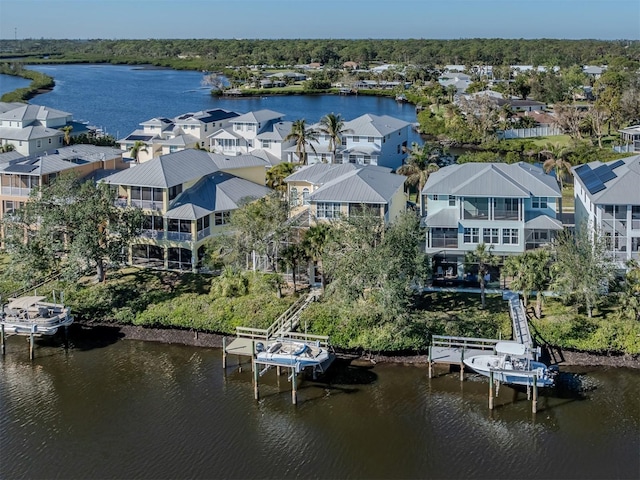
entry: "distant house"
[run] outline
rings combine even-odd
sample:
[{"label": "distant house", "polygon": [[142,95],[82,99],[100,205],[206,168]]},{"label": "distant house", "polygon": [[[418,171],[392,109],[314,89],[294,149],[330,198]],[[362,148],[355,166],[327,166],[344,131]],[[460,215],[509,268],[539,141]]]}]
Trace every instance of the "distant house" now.
[{"label": "distant house", "polygon": [[593,233],[597,232],[604,237],[609,252],[620,268],[625,268],[625,262],[633,259],[640,260],[640,154],[615,161],[603,163],[598,161],[574,167],[575,216],[576,226],[584,224]]},{"label": "distant house", "polygon": [[435,267],[445,271],[450,269],[451,275],[462,278],[465,252],[474,250],[481,243],[492,247],[493,253],[499,256],[513,255],[548,244],[563,227],[559,219],[561,194],[557,181],[553,176],[545,174],[540,167],[521,162],[515,164],[493,163],[468,163],[444,167],[430,175],[422,191],[421,203],[422,223],[426,230],[426,252],[433,256]]},{"label": "distant house", "polygon": [[64,133],[61,129],[65,127],[72,127],[71,134],[76,135],[89,132],[90,128],[83,124],[73,121],[72,114],[47,107],[30,104],[0,102],[0,146],[12,145],[16,151],[26,156],[40,154],[53,151],[64,146]]},{"label": "distant house", "polygon": [[160,156],[149,161],[109,176],[101,180],[111,185],[118,191],[118,206],[141,208],[144,214],[142,235],[131,242],[130,256],[131,264],[169,270],[195,271],[199,268],[204,252],[204,245],[207,239],[224,231],[229,221],[230,213],[244,202],[264,197],[271,191],[265,185],[265,161],[252,155],[230,157],[191,149]]},{"label": "distant house", "polygon": [[622,142],[625,147],[625,151],[630,152],[640,152],[640,125],[635,125],[619,130],[621,137]]},{"label": "distant house", "polygon": [[366,211],[380,216],[386,224],[393,223],[406,208],[407,197],[403,190],[406,177],[392,173],[388,168],[350,164],[335,165],[319,163],[303,167],[285,179],[292,217],[307,211],[312,224],[317,221],[328,221],[360,214]]},{"label": "distant house", "polygon": [[[213,109],[202,111],[182,114],[174,118],[156,117],[141,123],[141,129],[137,129],[122,139],[117,141],[122,151],[129,152],[136,142],[142,142],[145,147],[138,152],[138,161],[142,163],[160,155],[168,154],[181,150],[200,147],[204,148],[208,147],[208,136],[213,132],[228,125],[230,120],[240,114],[221,109]],[[125,158],[129,158],[129,153],[125,153]]]},{"label": "distant house", "polygon": [[[335,163],[347,163],[367,165],[375,165],[395,169],[401,166],[406,158],[405,147],[407,146],[410,123],[386,115],[382,116],[366,114],[344,123],[342,138],[342,143],[337,147]],[[329,146],[330,140],[328,135],[318,134],[318,143],[313,143],[313,149],[307,147],[307,160],[308,164],[332,162]],[[295,147],[291,146],[284,151],[288,154],[288,162],[299,163]],[[311,127],[319,131],[321,124],[316,124]]]}]

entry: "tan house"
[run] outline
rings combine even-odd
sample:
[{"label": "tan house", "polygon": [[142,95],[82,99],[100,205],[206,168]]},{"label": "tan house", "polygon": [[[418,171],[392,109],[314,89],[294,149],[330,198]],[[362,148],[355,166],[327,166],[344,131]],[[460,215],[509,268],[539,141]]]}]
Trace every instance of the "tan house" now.
[{"label": "tan house", "polygon": [[407,177],[391,173],[391,169],[372,165],[346,164],[329,164],[319,163],[304,167],[286,178],[287,188],[291,208],[290,215],[295,216],[308,212],[310,223],[318,221],[328,221],[360,214],[364,211],[375,212],[384,220],[385,224],[393,223],[406,209],[407,197],[404,191],[404,183]]},{"label": "tan house", "polygon": [[244,202],[264,197],[271,191],[264,186],[266,161],[252,155],[225,156],[200,150],[189,149],[158,157],[102,179],[118,190],[118,205],[125,207],[137,207],[144,211],[143,229],[140,236],[132,242],[130,252],[131,264],[170,270],[197,271],[203,257],[206,240],[223,232],[230,219],[230,213]]}]

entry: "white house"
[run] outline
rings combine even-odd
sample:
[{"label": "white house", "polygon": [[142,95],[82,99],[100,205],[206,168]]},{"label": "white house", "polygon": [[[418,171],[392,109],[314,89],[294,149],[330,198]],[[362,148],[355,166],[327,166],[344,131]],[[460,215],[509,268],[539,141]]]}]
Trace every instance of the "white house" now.
[{"label": "white house", "polygon": [[576,226],[585,225],[592,233],[604,236],[608,250],[620,268],[624,268],[627,261],[633,259],[639,259],[640,243],[640,154],[622,159],[605,163],[597,161],[574,167],[575,216]]},{"label": "white house", "polygon": [[[337,145],[335,163],[349,163],[367,165],[375,165],[395,169],[399,168],[403,163],[406,156],[405,147],[407,147],[410,123],[386,115],[382,116],[366,114],[349,121],[344,122],[341,146]],[[307,160],[308,164],[332,162],[331,153],[329,149],[330,136],[320,133],[318,137],[318,142],[313,144],[313,149],[307,147]],[[289,162],[295,163],[299,161],[296,154],[296,149],[292,146],[287,150]],[[318,131],[322,127],[319,123],[310,127]]]},{"label": "white house", "polygon": [[520,162],[515,164],[493,163],[469,163],[447,166],[430,175],[422,191],[421,208],[422,222],[426,229],[426,252],[434,256],[436,271],[449,271],[451,276],[460,277],[463,267],[465,253],[474,250],[481,243],[491,246],[494,254],[501,256],[516,254],[548,244],[557,232],[563,229],[562,222],[558,219],[561,212],[561,193],[555,177],[545,174],[540,167]]}]

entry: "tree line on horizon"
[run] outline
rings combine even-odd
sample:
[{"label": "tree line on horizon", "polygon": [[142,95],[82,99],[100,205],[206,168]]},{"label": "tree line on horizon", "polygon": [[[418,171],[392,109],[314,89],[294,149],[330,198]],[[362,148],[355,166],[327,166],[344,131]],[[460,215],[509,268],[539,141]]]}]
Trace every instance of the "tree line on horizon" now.
[{"label": "tree line on horizon", "polygon": [[626,58],[632,61],[640,62],[640,40],[610,40],[516,39],[484,38],[447,40],[426,39],[184,39],[108,40],[104,39],[74,40],[42,39],[0,40],[0,58],[39,56],[46,60],[85,61],[160,62],[171,58],[173,67],[181,60],[183,68],[222,68],[226,66],[259,65],[297,65],[315,62],[330,66],[342,66],[343,62],[354,61],[365,67],[371,63],[387,62],[407,64],[412,63],[433,65],[460,64],[512,65],[516,64],[565,66],[591,64],[607,64],[615,58]]}]

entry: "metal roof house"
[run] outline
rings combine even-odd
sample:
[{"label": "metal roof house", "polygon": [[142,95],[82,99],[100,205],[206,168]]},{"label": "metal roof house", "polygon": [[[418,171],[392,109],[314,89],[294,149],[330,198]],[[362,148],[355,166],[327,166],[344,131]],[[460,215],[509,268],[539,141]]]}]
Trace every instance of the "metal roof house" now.
[{"label": "metal roof house", "polygon": [[563,226],[559,218],[561,211],[561,192],[555,177],[545,174],[541,167],[520,162],[515,164],[493,163],[463,163],[444,167],[430,175],[422,191],[421,204],[422,223],[426,228],[426,252],[434,256],[436,271],[449,271],[451,277],[461,277],[465,253],[474,250],[480,242],[493,247],[493,253],[500,256],[516,254],[547,244]]},{"label": "metal roof house", "polygon": [[158,157],[107,177],[101,180],[114,186],[118,192],[117,206],[141,208],[144,212],[143,229],[140,236],[131,243],[130,260],[132,264],[162,269],[186,271],[197,271],[203,257],[205,241],[210,237],[222,233],[229,220],[231,211],[237,209],[242,203],[264,197],[271,191],[264,186],[266,161],[255,156],[245,155],[229,157],[194,149],[189,149]]},{"label": "metal roof house", "polygon": [[303,167],[286,178],[292,217],[308,211],[310,223],[317,221],[329,221],[360,214],[364,211],[377,213],[387,224],[393,222],[406,208],[407,199],[403,188],[406,177],[392,173],[390,169],[371,165],[367,166],[349,163],[340,165],[319,163]]},{"label": "metal roof house", "polygon": [[[387,115],[380,116],[371,114],[366,114],[344,123],[341,145],[337,146],[335,163],[342,164],[348,164],[373,165],[395,169],[401,166],[406,158],[405,147],[407,146],[410,123]],[[317,144],[313,144],[315,152],[307,146],[307,160],[308,164],[332,162],[332,155],[329,149],[329,135],[319,134]],[[288,149],[288,162],[299,163],[294,146]],[[318,131],[322,125],[318,123],[310,127]]]},{"label": "metal roof house", "polygon": [[615,161],[603,163],[597,161],[582,165],[573,168],[575,195],[575,213],[576,225],[584,224],[594,233],[604,236],[609,252],[620,268],[625,268],[625,262],[640,258],[640,154]]},{"label": "metal roof house", "polygon": [[47,155],[33,156],[24,156],[15,151],[0,155],[0,220],[8,218],[16,210],[25,204],[35,188],[47,185],[59,175],[72,171],[79,178],[100,175],[107,171],[113,172],[127,167],[122,158],[122,151],[116,148],[77,144],[72,146],[63,147]]},{"label": "metal roof house", "polygon": [[91,128],[78,122],[73,121],[72,114],[47,107],[31,104],[0,102],[0,145],[13,145],[15,150],[25,156],[42,154],[46,152],[51,152],[64,146],[64,134],[60,129],[67,126],[73,127],[73,135],[88,132]]}]

